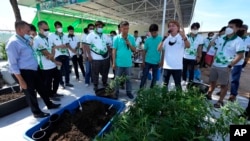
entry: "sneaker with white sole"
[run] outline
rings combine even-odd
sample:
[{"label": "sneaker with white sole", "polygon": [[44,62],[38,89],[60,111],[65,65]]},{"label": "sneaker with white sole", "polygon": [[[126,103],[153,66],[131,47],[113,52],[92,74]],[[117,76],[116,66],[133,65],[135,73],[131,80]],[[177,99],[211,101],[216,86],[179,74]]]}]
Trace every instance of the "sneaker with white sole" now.
[{"label": "sneaker with white sole", "polygon": [[89,85],[90,84],[85,84],[85,87],[88,87]]}]

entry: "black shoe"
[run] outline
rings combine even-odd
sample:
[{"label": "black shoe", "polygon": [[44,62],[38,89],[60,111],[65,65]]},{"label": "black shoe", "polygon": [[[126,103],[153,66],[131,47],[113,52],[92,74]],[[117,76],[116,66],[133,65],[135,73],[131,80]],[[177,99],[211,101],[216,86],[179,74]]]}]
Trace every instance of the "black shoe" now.
[{"label": "black shoe", "polygon": [[119,87],[123,90],[126,88],[124,87],[126,86],[122,85]]},{"label": "black shoe", "polygon": [[55,104],[53,103],[49,106],[46,107],[49,109],[54,109],[59,108],[61,104]]},{"label": "black shoe", "polygon": [[42,118],[50,116],[50,114],[48,113],[41,112],[37,114],[33,114],[34,117],[37,118]]},{"label": "black shoe", "polygon": [[69,87],[73,87],[75,86],[69,83],[64,84]]},{"label": "black shoe", "polygon": [[220,91],[215,94],[219,96],[220,96],[221,91],[220,93]]},{"label": "black shoe", "polygon": [[212,100],[212,97],[207,94],[205,96],[208,100]]},{"label": "black shoe", "polygon": [[50,96],[50,100],[55,101],[60,101],[60,99],[61,98],[57,97],[52,96],[51,98]]},{"label": "black shoe", "polygon": [[106,87],[109,85],[106,83],[104,83],[103,86]]},{"label": "black shoe", "polygon": [[98,88],[98,85],[94,84],[94,88],[93,88],[95,92]]},{"label": "black shoe", "polygon": [[134,97],[131,93],[128,93],[127,96],[131,99],[135,98]]},{"label": "black shoe", "polygon": [[65,95],[59,94],[55,93],[57,94],[53,94],[52,97],[63,97]]}]

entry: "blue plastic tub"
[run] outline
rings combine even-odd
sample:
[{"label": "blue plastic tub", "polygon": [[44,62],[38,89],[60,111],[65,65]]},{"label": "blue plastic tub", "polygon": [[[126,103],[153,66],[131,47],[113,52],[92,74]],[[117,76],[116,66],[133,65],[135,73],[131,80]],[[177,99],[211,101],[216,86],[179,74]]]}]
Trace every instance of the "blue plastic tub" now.
[{"label": "blue plastic tub", "polygon": [[[64,107],[54,114],[58,114],[61,115],[65,110],[69,110],[67,111],[72,112],[74,108],[75,109],[79,107],[79,102],[82,103],[87,101],[94,100],[99,101],[105,104],[112,105],[113,103],[113,107],[117,109],[117,114],[120,114],[123,110],[125,108],[125,104],[123,102],[116,100],[114,100],[106,98],[99,97],[91,95],[86,95]],[[42,121],[31,128],[25,132],[24,137],[26,140],[31,141],[35,141],[32,138],[32,134],[40,129],[40,127],[44,124],[49,121],[49,117],[44,118]],[[111,125],[111,123],[113,119],[111,119],[102,129],[97,135],[98,136],[102,136],[108,129]]]}]

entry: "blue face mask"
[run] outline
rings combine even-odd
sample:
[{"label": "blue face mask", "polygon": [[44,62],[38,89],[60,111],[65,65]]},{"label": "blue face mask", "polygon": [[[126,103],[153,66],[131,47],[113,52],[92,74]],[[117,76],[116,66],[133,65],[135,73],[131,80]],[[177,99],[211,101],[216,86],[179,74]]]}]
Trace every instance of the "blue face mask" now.
[{"label": "blue face mask", "polygon": [[27,41],[31,41],[32,40],[30,36],[27,34],[25,34],[24,37]]},{"label": "blue face mask", "polygon": [[100,33],[104,32],[103,31],[103,28],[97,28],[97,32]]}]

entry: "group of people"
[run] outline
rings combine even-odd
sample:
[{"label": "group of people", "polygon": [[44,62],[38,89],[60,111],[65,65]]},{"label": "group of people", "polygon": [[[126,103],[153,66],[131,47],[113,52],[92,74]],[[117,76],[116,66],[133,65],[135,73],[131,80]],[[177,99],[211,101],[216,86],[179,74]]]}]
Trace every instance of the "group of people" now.
[{"label": "group of people", "polygon": [[[82,74],[85,79],[85,85],[89,86],[92,82],[96,91],[99,87],[99,75],[102,75],[102,83],[103,87],[107,87],[108,83],[108,74],[111,65],[116,78],[126,76],[126,93],[129,98],[133,99],[131,79],[131,71],[133,64],[132,55],[142,44],[142,40],[138,35],[138,31],[134,31],[134,36],[129,33],[129,22],[123,20],[118,26],[118,35],[115,31],[111,31],[109,36],[103,33],[103,29],[106,25],[102,21],[98,21],[94,24],[90,24],[85,28],[80,40],[74,35],[74,26],[68,26],[68,35],[64,34],[62,28],[62,23],[57,20],[54,24],[56,31],[55,33],[49,33],[49,27],[46,21],[40,21],[37,26],[39,29],[37,36],[35,28],[23,21],[15,22],[16,34],[9,39],[6,49],[11,72],[19,82],[20,86],[24,91],[34,117],[44,117],[50,115],[41,111],[37,103],[36,92],[40,94],[48,108],[58,108],[61,104],[55,104],[50,101],[64,96],[56,93],[60,84],[62,88],[74,86],[70,82],[70,60],[72,60],[77,80],[80,80],[78,66],[80,67]],[[218,35],[214,36],[214,33],[208,33],[208,37],[205,39],[198,33],[200,26],[199,22],[191,24],[191,32],[187,35],[178,22],[174,20],[168,21],[168,31],[164,38],[158,35],[158,24],[151,24],[149,27],[150,36],[145,39],[142,56],[142,65],[143,71],[141,79],[140,88],[144,88],[150,70],[152,70],[152,81],[150,87],[152,88],[156,83],[158,69],[163,67],[163,79],[164,85],[168,87],[171,75],[173,77],[176,89],[181,91],[183,85],[194,81],[194,71],[197,66],[211,68],[209,78],[210,86],[206,96],[209,100],[218,81],[221,87],[220,100],[213,105],[218,108],[223,106],[223,100],[226,94],[231,74],[231,94],[229,100],[234,101],[236,98],[239,85],[240,74],[247,61],[250,44],[249,42],[250,38],[247,34],[247,26],[243,25],[243,21],[239,19],[234,19],[228,22],[228,26],[222,28]],[[116,97],[119,97],[119,86],[116,86],[115,91]],[[83,64],[85,59],[85,68]],[[65,81],[62,80],[64,75]]]}]

